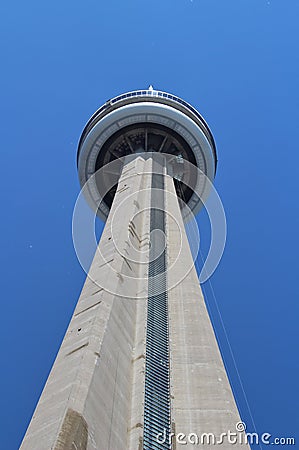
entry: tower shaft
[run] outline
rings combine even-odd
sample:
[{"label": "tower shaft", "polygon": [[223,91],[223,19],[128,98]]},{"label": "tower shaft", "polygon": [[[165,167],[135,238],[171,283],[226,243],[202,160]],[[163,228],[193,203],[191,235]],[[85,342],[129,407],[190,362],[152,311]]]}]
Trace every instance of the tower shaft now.
[{"label": "tower shaft", "polygon": [[[194,266],[172,177],[167,174],[162,161],[137,156],[124,166],[106,224],[86,281],[60,349],[22,444],[20,450],[67,449],[109,450],[170,449],[169,433],[213,433],[217,438],[228,430],[235,431],[236,424],[240,419],[206,308]],[[225,450],[245,447],[226,443],[220,447]]]}]

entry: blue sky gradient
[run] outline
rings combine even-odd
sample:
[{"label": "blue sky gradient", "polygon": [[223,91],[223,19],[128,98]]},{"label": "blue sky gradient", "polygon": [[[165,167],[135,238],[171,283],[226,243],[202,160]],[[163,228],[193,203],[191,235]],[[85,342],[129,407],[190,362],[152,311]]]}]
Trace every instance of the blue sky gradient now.
[{"label": "blue sky gradient", "polygon": [[[184,0],[108,2],[89,1],[39,2],[30,0],[26,2],[4,2],[0,8],[1,84],[1,143],[2,219],[0,223],[2,293],[0,338],[2,345],[1,396],[0,423],[3,428],[0,447],[6,450],[18,449],[70,319],[85,278],[72,245],[71,226],[72,212],[79,190],[76,168],[76,147],[82,129],[89,116],[107,99],[126,91],[145,88],[152,84],[158,89],[174,93],[193,104],[207,120],[216,138],[219,162],[215,185],[222,199],[227,216],[228,234],[224,256],[211,281],[203,286],[219,343],[242,417],[250,431],[268,432],[274,436],[295,436],[298,431],[298,341],[298,240],[299,218],[298,208],[299,30],[298,26],[299,4],[297,0]],[[197,219],[203,230],[209,230],[204,211]],[[250,409],[247,405],[229,346],[232,350]],[[227,333],[227,340],[215,302],[213,292]]]}]

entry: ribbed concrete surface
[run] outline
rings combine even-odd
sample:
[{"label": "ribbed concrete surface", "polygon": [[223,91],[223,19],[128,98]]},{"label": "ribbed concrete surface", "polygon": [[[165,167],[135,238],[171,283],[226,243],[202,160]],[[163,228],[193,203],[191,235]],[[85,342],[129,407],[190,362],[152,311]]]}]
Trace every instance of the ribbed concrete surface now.
[{"label": "ribbed concrete surface", "polygon": [[[134,234],[128,242],[128,231],[132,223],[132,219],[151,197],[140,190],[148,187],[148,176],[144,172],[150,172],[151,162],[139,158],[125,166],[112,209],[99,244],[101,254],[97,251],[89,273],[95,284],[88,276],[57,357],[21,446],[21,450],[76,449],[119,450],[128,448],[129,442],[133,440],[132,448],[136,448],[135,442],[143,435],[139,425],[144,389],[142,382],[144,378],[144,329],[146,301],[133,299],[138,293],[147,296],[147,280],[137,284],[136,279],[142,271],[146,276],[148,266],[130,262],[130,267],[119,252],[125,250],[130,261],[130,252],[139,240],[148,244],[149,236],[146,232],[149,225],[146,215],[138,214],[133,222]],[[114,212],[119,207],[114,225],[114,235],[112,240],[110,227]],[[114,292],[121,292],[121,298],[106,291],[110,289]],[[131,403],[134,409],[131,414]],[[101,289],[102,284],[107,290]]]}]

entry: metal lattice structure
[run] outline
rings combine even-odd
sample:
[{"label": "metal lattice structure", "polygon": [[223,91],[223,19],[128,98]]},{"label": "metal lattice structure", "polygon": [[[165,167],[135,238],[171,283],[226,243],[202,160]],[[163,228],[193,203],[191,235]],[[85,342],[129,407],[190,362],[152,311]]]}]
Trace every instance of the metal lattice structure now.
[{"label": "metal lattice structure", "polygon": [[[145,370],[144,424],[144,441],[143,446],[144,450],[160,449],[167,450],[171,448],[168,440],[163,444],[157,442],[156,436],[165,432],[169,435],[171,427],[170,412],[169,348],[168,325],[168,314],[165,246],[159,237],[165,235],[164,189],[164,173],[153,173],[152,178],[152,186],[153,192],[151,208],[150,229],[153,236],[151,240],[150,258],[148,276],[149,293],[147,311],[146,353]],[[157,165],[155,164],[154,172]]]}]

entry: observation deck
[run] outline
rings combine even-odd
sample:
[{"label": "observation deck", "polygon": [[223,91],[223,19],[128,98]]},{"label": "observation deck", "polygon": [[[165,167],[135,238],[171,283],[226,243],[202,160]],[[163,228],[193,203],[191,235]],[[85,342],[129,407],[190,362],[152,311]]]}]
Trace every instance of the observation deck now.
[{"label": "observation deck", "polygon": [[[94,113],[85,126],[79,141],[77,159],[79,178],[82,188],[88,180],[88,188],[85,192],[88,201],[91,206],[103,220],[107,219],[110,210],[125,157],[130,155],[157,152],[165,155],[168,172],[173,176],[177,195],[183,201],[179,203],[183,209],[186,205],[195,215],[201,207],[203,194],[206,188],[206,177],[212,182],[216,173],[217,159],[216,148],[213,136],[206,122],[194,107],[177,96],[165,92],[154,90],[151,86],[149,89],[129,92],[109,100]],[[105,165],[112,163],[105,171]]]}]

